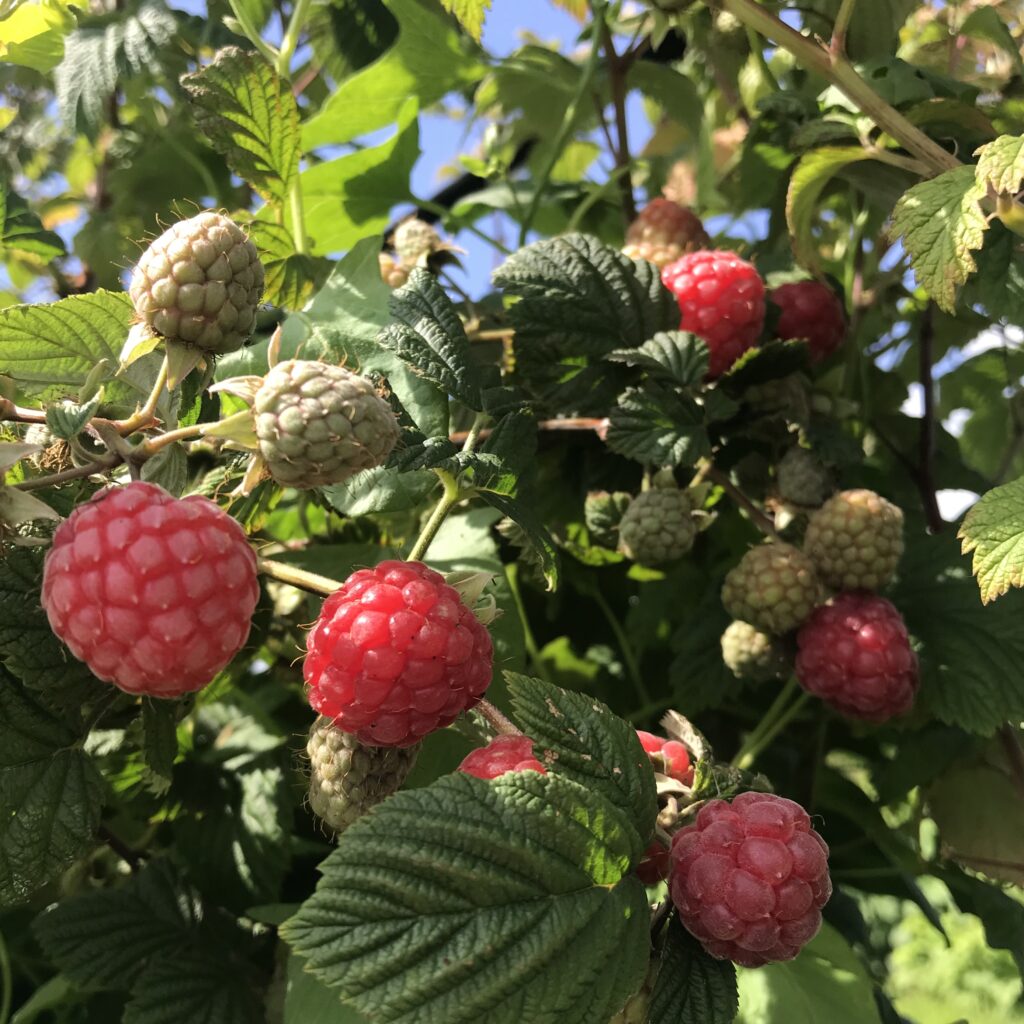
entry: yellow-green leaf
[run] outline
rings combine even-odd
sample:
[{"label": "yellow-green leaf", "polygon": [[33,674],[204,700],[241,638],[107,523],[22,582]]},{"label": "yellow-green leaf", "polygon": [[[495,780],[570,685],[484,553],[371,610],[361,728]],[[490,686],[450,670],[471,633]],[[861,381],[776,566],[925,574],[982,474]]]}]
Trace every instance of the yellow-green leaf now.
[{"label": "yellow-green leaf", "polygon": [[483,23],[487,12],[490,8],[492,0],[441,0],[445,9],[452,13],[475,40],[480,41]]},{"label": "yellow-green leaf", "polygon": [[997,193],[1011,195],[1019,192],[1024,181],[1024,136],[1003,135],[978,149],[976,153],[979,159],[976,171],[976,180],[981,187],[989,187]]},{"label": "yellow-green leaf", "polygon": [[1024,477],[1011,483],[995,488],[987,493],[967,512],[959,533],[965,555],[973,552],[973,571],[978,581],[983,603],[987,603],[1006,593],[1010,588],[1024,586]]}]

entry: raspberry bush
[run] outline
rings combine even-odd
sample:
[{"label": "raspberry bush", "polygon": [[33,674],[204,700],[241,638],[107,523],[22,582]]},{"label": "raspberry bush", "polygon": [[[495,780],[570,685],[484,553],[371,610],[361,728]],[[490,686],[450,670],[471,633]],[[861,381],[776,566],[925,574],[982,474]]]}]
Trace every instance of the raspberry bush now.
[{"label": "raspberry bush", "polygon": [[507,6],[523,39],[486,0],[361,0],[357,3],[49,0],[0,8],[0,1024],[951,1024],[1022,1024],[1024,750],[1024,350],[1019,11],[1010,3],[693,0]]}]

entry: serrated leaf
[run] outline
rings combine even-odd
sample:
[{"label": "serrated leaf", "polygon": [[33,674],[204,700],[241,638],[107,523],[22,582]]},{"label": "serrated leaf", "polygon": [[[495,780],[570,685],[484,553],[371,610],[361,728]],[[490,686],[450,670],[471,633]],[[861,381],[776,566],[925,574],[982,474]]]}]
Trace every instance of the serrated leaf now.
[{"label": "serrated leaf", "polygon": [[527,411],[517,410],[504,415],[495,425],[481,447],[483,451],[496,456],[514,473],[518,476],[525,474],[533,464],[537,449],[537,424],[533,415]]},{"label": "serrated leaf", "polygon": [[433,472],[401,469],[390,467],[378,467],[360,473],[341,484],[325,488],[323,493],[333,507],[344,514],[352,517],[376,513],[409,511],[418,508],[437,485],[437,477]]},{"label": "serrated leaf", "polygon": [[1007,950],[1019,958],[1024,945],[1024,906],[1006,891],[956,869],[948,868],[936,873],[947,886],[960,909],[978,917],[983,923],[988,944],[994,948]]},{"label": "serrated leaf", "polygon": [[189,483],[189,469],[187,452],[182,444],[174,443],[163,447],[142,465],[141,479],[157,484],[173,495],[181,496]]},{"label": "serrated leaf", "polygon": [[232,170],[254,187],[266,201],[284,203],[299,169],[299,113],[291,88],[261,55],[234,47],[226,47],[218,51],[213,62],[196,72],[183,76],[181,83],[189,95],[198,126],[227,161]]},{"label": "serrated leaf", "polygon": [[708,370],[709,352],[706,342],[693,335],[678,331],[660,332],[636,349],[621,349],[613,351],[605,357],[609,360],[643,368],[653,376],[668,380],[682,387],[696,386],[702,381]]},{"label": "serrated leaf", "polygon": [[417,267],[411,273],[407,284],[393,292],[390,301],[390,311],[394,321],[382,329],[377,338],[378,344],[401,358],[414,373],[457,398],[470,408],[477,410],[482,408],[481,383],[479,370],[471,355],[470,346],[461,321],[452,302],[434,276],[427,270]]},{"label": "serrated leaf", "polygon": [[751,387],[784,378],[807,369],[809,364],[808,348],[806,342],[799,340],[789,341],[772,341],[745,352],[719,380],[718,387],[733,395],[738,395]]},{"label": "serrated leaf", "polygon": [[523,499],[489,490],[479,492],[484,501],[515,522],[523,531],[534,551],[540,559],[541,568],[550,591],[557,588],[559,576],[559,561],[558,552],[544,523],[532,505]]},{"label": "serrated leaf", "polygon": [[[452,90],[472,85],[485,73],[486,67],[475,54],[469,52],[455,27],[445,15],[414,0],[391,0],[388,6],[399,22],[400,31],[394,45],[380,58],[352,76],[335,89],[318,113],[303,125],[302,144],[304,150],[351,140],[395,122],[402,104],[411,97],[422,110]],[[389,198],[388,205],[397,199],[397,195]]]},{"label": "serrated leaf", "polygon": [[985,186],[976,184],[974,167],[965,165],[918,184],[906,192],[896,205],[891,232],[893,237],[900,237],[910,257],[918,281],[941,308],[951,313],[955,310],[957,288],[978,268],[972,253],[983,245],[987,221],[980,204],[985,194]]},{"label": "serrated leaf", "polygon": [[40,220],[24,200],[10,189],[4,178],[0,175],[0,253],[34,257],[46,263],[53,259],[64,255],[66,250],[62,239],[54,232],[44,229]]},{"label": "serrated leaf", "polygon": [[661,282],[657,268],[645,261],[635,261],[587,234],[571,234],[530,244],[512,256],[492,274],[495,285],[519,299],[508,311],[516,331],[515,343],[517,356],[536,363],[573,355],[602,356],[618,348],[638,346],[661,331],[678,328],[679,312],[676,300]]},{"label": "serrated leaf", "polygon": [[976,170],[976,180],[980,185],[990,188],[998,194],[1014,195],[1019,192],[1024,181],[1024,136],[1002,135],[993,141],[979,148],[976,154],[979,158]]},{"label": "serrated leaf", "polygon": [[800,264],[816,271],[821,263],[813,228],[821,207],[821,195],[836,175],[851,164],[871,158],[870,153],[861,146],[822,146],[803,155],[792,173],[786,199],[786,216],[795,256]]},{"label": "serrated leaf", "polygon": [[144,697],[142,701],[143,754],[147,766],[156,778],[160,792],[169,787],[173,771],[173,765],[178,752],[177,729],[178,704],[174,701]]},{"label": "serrated leaf", "polygon": [[982,602],[986,604],[1004,594],[1012,587],[1024,587],[1024,477],[1011,483],[994,488],[985,494],[967,513],[958,533],[964,554],[974,553],[973,568],[981,593]]},{"label": "serrated leaf", "polygon": [[643,886],[629,875],[634,828],[615,806],[564,776],[514,772],[489,783],[457,773],[427,787],[396,794],[351,826],[321,868],[324,873],[315,893],[280,932],[318,978],[341,988],[343,999],[380,1020],[400,1024],[475,1024],[485,1015],[492,1024],[581,1024],[610,1019],[643,980],[648,961],[648,906]]},{"label": "serrated leaf", "polygon": [[264,302],[289,310],[301,309],[312,295],[322,287],[332,269],[331,260],[296,252],[293,236],[284,226],[255,219],[251,225],[251,237],[260,253],[265,272]]},{"label": "serrated leaf", "polygon": [[912,635],[924,643],[920,657],[923,701],[938,718],[973,733],[990,736],[1004,721],[1024,721],[1024,681],[1018,668],[1024,661],[1024,594],[1011,592],[994,604],[983,606],[965,559],[959,554],[954,539],[945,535],[929,537],[911,535],[901,564],[900,575],[891,598],[904,615]]},{"label": "serrated leaf", "polygon": [[492,0],[442,0],[443,7],[454,15],[460,23],[478,43],[481,39],[482,29],[486,14],[491,6]]},{"label": "serrated leaf", "polygon": [[0,59],[6,63],[17,64],[47,74],[60,63],[64,53],[64,36],[75,26],[75,20],[66,3],[61,0],[42,0],[35,4],[15,4],[8,16],[0,20]]},{"label": "serrated leaf", "polygon": [[102,398],[102,390],[93,399],[82,405],[67,403],[50,406],[46,411],[46,424],[49,429],[56,437],[69,440],[79,434],[98,409]]},{"label": "serrated leaf", "polygon": [[126,884],[114,889],[83,894],[60,902],[41,915],[34,923],[33,930],[47,957],[68,977],[81,987],[128,989],[150,961],[163,959],[187,943],[201,920],[201,908],[195,895],[179,884],[168,862],[157,861],[131,877]]},{"label": "serrated leaf", "polygon": [[628,817],[636,833],[633,857],[639,857],[650,840],[658,810],[656,786],[649,758],[638,740],[635,729],[595,698],[512,672],[505,672],[517,722],[534,742],[538,753],[550,770],[571,779],[590,791],[600,794]]},{"label": "serrated leaf", "polygon": [[84,125],[94,129],[104,121],[106,101],[127,78],[140,72],[153,73],[162,67],[161,55],[170,52],[178,23],[161,0],[144,0],[133,11],[89,19],[65,38],[65,56],[55,73],[56,92],[62,118],[70,130],[74,131]]},{"label": "serrated leaf", "polygon": [[0,905],[9,906],[22,903],[89,847],[99,823],[102,795],[102,781],[94,766],[77,745],[78,736],[28,695],[14,678],[0,668]]},{"label": "serrated leaf", "polygon": [[29,393],[49,395],[83,384],[96,364],[105,358],[115,367],[134,314],[128,294],[100,290],[91,294],[71,296],[50,304],[13,306],[0,311],[0,366]]},{"label": "serrated leaf", "polygon": [[733,963],[712,958],[680,923],[674,915],[670,922],[660,959],[661,964],[648,1009],[648,1024],[731,1024],[737,1014],[738,1004],[736,970]]},{"label": "serrated leaf", "polygon": [[704,425],[703,411],[691,398],[668,391],[649,382],[644,388],[628,388],[620,397],[617,405],[610,415],[606,439],[610,449],[642,463],[663,466],[692,465],[710,452],[710,445]]},{"label": "serrated leaf", "polygon": [[454,469],[455,458],[459,454],[459,449],[447,436],[424,438],[422,441],[394,451],[389,461],[389,467],[404,472],[439,468]]}]

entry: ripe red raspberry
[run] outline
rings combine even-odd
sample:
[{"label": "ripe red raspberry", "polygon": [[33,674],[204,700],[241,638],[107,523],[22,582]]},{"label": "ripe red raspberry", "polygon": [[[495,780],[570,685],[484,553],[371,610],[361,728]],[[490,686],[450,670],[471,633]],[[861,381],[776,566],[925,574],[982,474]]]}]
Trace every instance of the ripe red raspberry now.
[{"label": "ripe red raspberry", "polygon": [[531,771],[546,774],[546,769],[535,757],[533,751],[533,742],[529,737],[521,735],[498,735],[486,746],[473,751],[459,764],[458,771],[486,780],[492,780],[508,772],[517,771]]},{"label": "ripe red raspberry", "polygon": [[919,684],[917,658],[911,648],[905,624],[898,610],[887,600],[871,593],[854,591],[840,594],[827,604],[817,609],[797,634],[796,677],[801,686],[847,716],[878,723],[907,712],[912,707]]},{"label": "ripe red raspberry", "polygon": [[382,746],[407,746],[449,723],[479,700],[491,681],[493,656],[490,634],[440,574],[417,562],[384,561],[374,568],[355,571],[324,603],[319,618],[309,636],[304,671],[311,707],[334,720],[336,727],[355,734],[364,743]]},{"label": "ripe red raspberry", "polygon": [[820,929],[822,908],[833,892],[827,864],[828,846],[812,828],[808,814],[795,802],[768,793],[744,792],[731,801],[711,800],[701,808],[694,823],[675,834],[671,852],[670,894],[682,922],[712,956],[748,967],[792,959]]},{"label": "ripe red raspberry", "polygon": [[676,297],[682,312],[680,330],[692,332],[706,342],[710,350],[709,379],[718,378],[747,350],[756,344],[763,327],[765,312],[765,291],[763,282],[754,266],[729,251],[700,251],[683,257],[662,269],[662,281]]},{"label": "ripe red raspberry", "polygon": [[664,880],[668,877],[670,866],[670,859],[669,850],[655,839],[646,849],[643,858],[635,870],[636,876],[646,885],[654,885]]},{"label": "ripe red raspberry", "polygon": [[42,603],[54,632],[96,676],[128,692],[172,698],[204,687],[234,657],[248,638],[251,617],[259,596],[256,558],[241,527],[211,501],[197,495],[178,500],[156,485],[136,481],[124,487],[108,487],[74,510],[56,532],[43,569]]},{"label": "ripe red raspberry", "polygon": [[839,348],[845,338],[847,328],[844,310],[839,298],[825,285],[813,279],[781,285],[770,293],[769,298],[781,311],[776,330],[777,335],[781,340],[804,339],[808,341],[811,360],[815,362],[822,360]]},{"label": "ripe red raspberry", "polygon": [[693,770],[688,750],[682,743],[674,740],[668,740],[645,731],[637,730],[637,735],[643,748],[658,771],[687,785],[691,784],[693,777]]}]

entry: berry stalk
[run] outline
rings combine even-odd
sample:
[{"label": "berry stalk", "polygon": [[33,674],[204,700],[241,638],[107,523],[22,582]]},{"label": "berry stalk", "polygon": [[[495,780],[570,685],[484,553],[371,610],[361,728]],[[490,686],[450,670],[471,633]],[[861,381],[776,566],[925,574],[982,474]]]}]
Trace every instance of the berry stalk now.
[{"label": "berry stalk", "polygon": [[258,563],[258,571],[272,578],[310,592],[326,595],[332,594],[342,586],[341,582],[283,563],[274,560],[260,559]]},{"label": "berry stalk", "polygon": [[436,469],[436,473],[444,486],[444,493],[406,558],[407,561],[421,561],[451,510],[463,496],[453,475],[444,470]]}]

